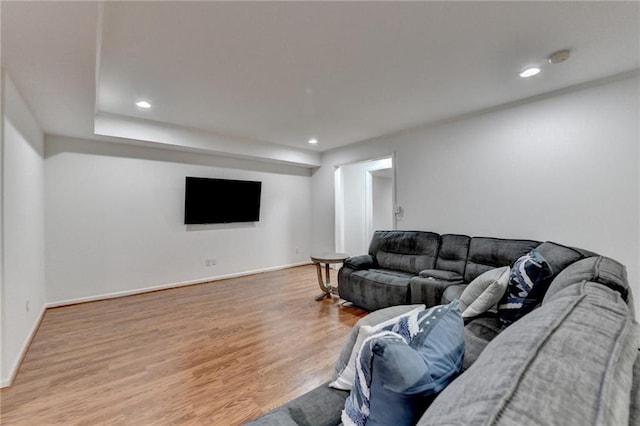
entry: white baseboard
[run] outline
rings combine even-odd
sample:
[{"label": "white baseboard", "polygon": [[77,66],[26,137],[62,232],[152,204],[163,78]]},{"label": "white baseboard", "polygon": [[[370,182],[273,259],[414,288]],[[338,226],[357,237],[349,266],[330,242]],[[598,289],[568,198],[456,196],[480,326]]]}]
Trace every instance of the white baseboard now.
[{"label": "white baseboard", "polygon": [[8,378],[3,377],[0,383],[0,388],[10,387],[13,383],[24,358],[25,357],[33,339],[41,323],[48,305],[44,304],[42,308],[37,319],[34,323],[30,331],[23,344],[18,357],[14,361]]},{"label": "white baseboard", "polygon": [[311,264],[310,260],[296,263],[242,272],[187,281],[164,284],[148,287],[109,293],[85,297],[50,302],[46,304],[46,308],[51,308],[102,300],[122,297],[150,292],[167,289],[193,285],[233,278],[257,274]]}]

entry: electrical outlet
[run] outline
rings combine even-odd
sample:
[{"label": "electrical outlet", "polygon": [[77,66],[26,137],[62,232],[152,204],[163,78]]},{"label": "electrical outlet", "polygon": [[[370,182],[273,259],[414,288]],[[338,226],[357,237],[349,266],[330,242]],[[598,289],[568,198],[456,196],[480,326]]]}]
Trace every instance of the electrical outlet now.
[{"label": "electrical outlet", "polygon": [[211,266],[215,266],[217,263],[217,259],[215,258],[210,259],[211,261]]},{"label": "electrical outlet", "polygon": [[25,304],[26,312],[28,312],[30,311],[30,301],[28,300],[26,300],[26,306]]},{"label": "electrical outlet", "polygon": [[297,246],[295,249],[295,254],[299,254],[299,249]]},{"label": "electrical outlet", "polygon": [[208,266],[206,267],[211,266],[212,262],[212,260],[208,258],[207,260],[206,258],[205,265]]}]

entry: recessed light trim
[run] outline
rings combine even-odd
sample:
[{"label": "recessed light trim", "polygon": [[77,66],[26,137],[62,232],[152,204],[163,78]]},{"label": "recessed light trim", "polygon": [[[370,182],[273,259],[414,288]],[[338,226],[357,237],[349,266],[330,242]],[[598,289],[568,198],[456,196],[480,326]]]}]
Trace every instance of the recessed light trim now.
[{"label": "recessed light trim", "polygon": [[318,140],[316,138],[312,138],[308,140],[308,143],[314,145],[318,143]]},{"label": "recessed light trim", "polygon": [[142,100],[140,100],[135,103],[138,107],[147,109],[151,107],[151,105],[148,101]]},{"label": "recessed light trim", "polygon": [[528,67],[519,74],[521,78],[528,78],[536,75],[540,73],[540,68],[536,67]]},{"label": "recessed light trim", "polygon": [[566,49],[555,52],[548,57],[548,62],[552,64],[557,64],[566,61],[570,56],[570,50]]}]

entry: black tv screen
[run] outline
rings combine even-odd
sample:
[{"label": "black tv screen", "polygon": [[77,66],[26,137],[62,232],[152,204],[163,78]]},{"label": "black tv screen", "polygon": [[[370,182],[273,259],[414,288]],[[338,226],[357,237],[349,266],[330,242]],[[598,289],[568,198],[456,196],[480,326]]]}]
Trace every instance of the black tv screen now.
[{"label": "black tv screen", "polygon": [[261,181],[249,181],[190,177],[186,177],[185,192],[185,224],[208,224],[219,223],[252,222],[259,221],[261,193]]}]

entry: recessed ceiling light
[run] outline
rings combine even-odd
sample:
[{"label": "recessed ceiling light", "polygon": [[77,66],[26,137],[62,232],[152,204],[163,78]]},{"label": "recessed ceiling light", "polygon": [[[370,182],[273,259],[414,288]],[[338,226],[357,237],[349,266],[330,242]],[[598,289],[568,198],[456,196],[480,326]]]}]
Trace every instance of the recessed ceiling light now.
[{"label": "recessed ceiling light", "polygon": [[564,49],[566,50],[562,50],[555,52],[548,57],[548,62],[552,64],[557,64],[566,61],[570,56],[570,50]]},{"label": "recessed ceiling light", "polygon": [[536,75],[541,72],[540,68],[536,67],[529,67],[521,72],[519,75],[521,76],[519,77],[526,78],[531,77]]},{"label": "recessed ceiling light", "polygon": [[150,108],[151,106],[151,105],[148,101],[142,100],[140,100],[136,102],[136,106],[140,107],[141,108]]},{"label": "recessed ceiling light", "polygon": [[308,143],[311,144],[317,144],[318,142],[318,140],[314,138],[312,138],[308,140]]}]

